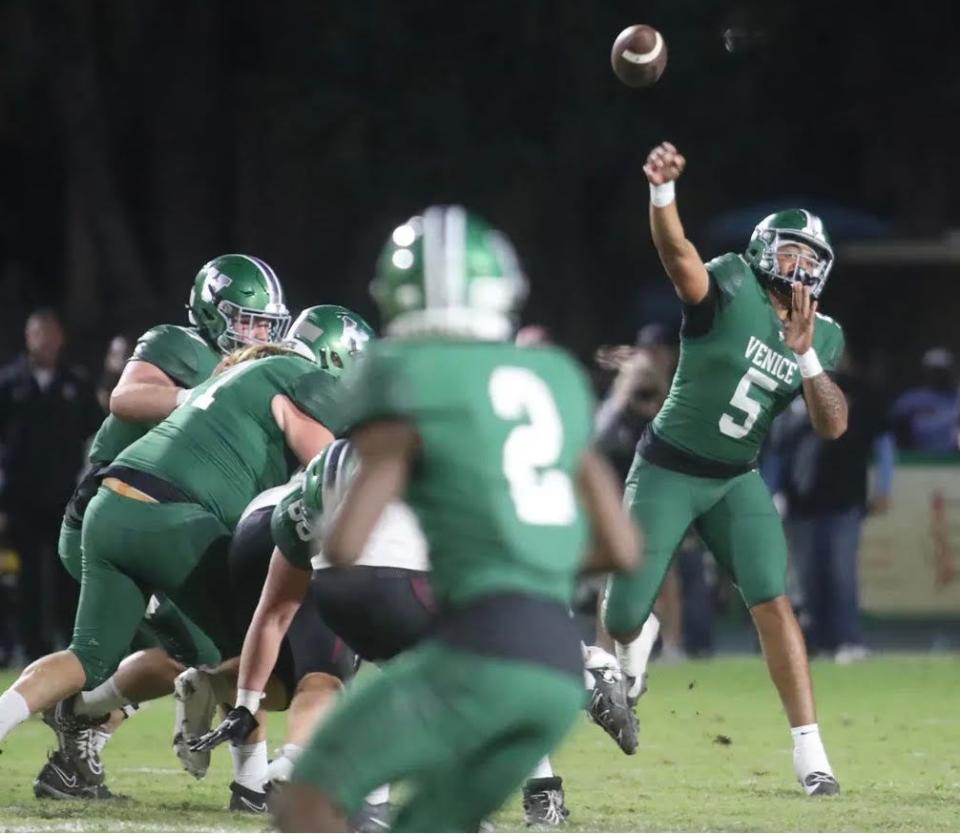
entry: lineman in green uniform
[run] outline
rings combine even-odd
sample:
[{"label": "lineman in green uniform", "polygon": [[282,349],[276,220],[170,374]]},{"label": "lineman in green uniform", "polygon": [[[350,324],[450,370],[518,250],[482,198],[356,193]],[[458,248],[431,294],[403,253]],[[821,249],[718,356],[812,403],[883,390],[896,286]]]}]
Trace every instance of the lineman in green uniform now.
[{"label": "lineman in green uniform", "polygon": [[[190,326],[158,325],[140,335],[133,353],[110,397],[110,411],[91,443],[88,464],[67,507],[61,527],[58,551],[64,567],[78,582],[82,579],[81,529],[86,506],[96,492],[102,473],[120,452],[171,413],[184,393],[207,379],[225,355],[239,346],[278,341],[284,336],[290,320],[280,282],[272,268],[261,259],[240,253],[219,256],[203,266],[194,279],[187,306]],[[70,733],[55,727],[59,749],[53,753],[35,781],[36,796],[82,798],[108,797],[98,752],[110,735],[90,728]],[[193,665],[219,662],[218,652],[206,637],[167,600],[159,599],[135,636],[134,649],[163,646],[178,662]],[[139,657],[140,664],[150,663],[158,674],[178,672],[164,652]],[[44,718],[53,726],[51,711]]]},{"label": "lineman in green uniform", "polygon": [[88,469],[66,509],[61,529],[59,552],[66,569],[79,582],[81,570],[80,534],[84,510],[96,491],[100,474],[124,449],[172,412],[185,391],[207,380],[223,356],[243,345],[276,342],[284,337],[290,320],[280,282],[271,267],[259,258],[237,254],[220,256],[205,264],[195,277],[187,308],[191,326],[159,325],[142,334],[110,398],[110,412],[91,443]]},{"label": "lineman in green uniform", "polygon": [[726,254],[704,264],[693,245],[686,239],[674,197],[674,184],[686,161],[668,142],[652,151],[644,168],[651,186],[650,225],[659,256],[684,306],[679,365],[667,401],[640,443],[625,488],[625,502],[644,532],[646,561],[642,569],[629,576],[612,578],[606,600],[605,625],[616,641],[625,675],[637,674],[630,647],[650,613],[677,546],[691,523],[736,584],[754,619],[771,675],[781,697],[795,740],[794,770],[807,794],[831,794],[839,791],[819,735],[804,641],[784,589],[787,553],[782,524],[757,470],[757,454],[774,417],[802,391],[815,429],[826,438],[837,438],[846,430],[847,407],[843,394],[824,370],[834,368],[844,348],[840,325],[817,312],[818,301],[833,262],[833,253],[820,219],[801,209],[782,211],[765,218],[756,228],[744,255]]},{"label": "lineman in green uniform", "polygon": [[222,598],[227,569],[225,555],[231,532],[247,502],[265,489],[286,482],[297,462],[306,463],[342,428],[341,408],[337,405],[339,381],[321,368],[331,361],[323,332],[336,318],[355,350],[362,350],[369,332],[361,318],[343,308],[313,307],[302,312],[283,347],[265,345],[247,349],[254,356],[191,390],[182,404],[170,416],[121,453],[107,470],[84,518],[82,592],[71,647],[33,663],[0,699],[0,738],[29,715],[81,690],[103,682],[120,661],[143,614],[150,591],[165,592],[223,650],[239,648],[228,600]]},{"label": "lineman in green uniform", "polygon": [[395,230],[383,254],[374,292],[390,337],[375,344],[348,385],[353,436],[362,463],[325,542],[325,555],[333,565],[347,565],[358,557],[383,508],[404,490],[430,544],[433,589],[440,611],[433,638],[389,663],[375,682],[348,693],[299,760],[290,783],[278,797],[280,826],[286,830],[339,831],[372,788],[396,780],[411,777],[413,793],[394,821],[393,831],[475,831],[566,733],[584,705],[582,653],[568,608],[593,521],[596,561],[617,569],[635,564],[636,532],[618,505],[614,475],[587,446],[592,424],[592,395],[584,375],[567,354],[555,348],[518,348],[507,342],[525,285],[508,240],[459,207],[434,207]]},{"label": "lineman in green uniform", "polygon": [[[202,592],[179,601],[179,607],[191,620],[206,624],[213,613],[220,627],[209,641],[217,657],[234,658],[255,607],[259,584],[250,589],[249,582],[262,582],[271,552],[237,542],[242,529],[248,535],[250,526],[232,525],[229,565],[216,580],[219,587],[215,599]],[[175,696],[177,700],[174,749],[187,771],[201,779],[209,768],[209,754],[189,749],[195,736],[208,730],[215,705],[233,699],[233,681],[236,675],[236,663],[225,663],[221,670],[191,668],[176,678]],[[361,318],[340,307],[330,305],[306,310],[291,331],[290,347],[307,352],[303,339],[308,337],[325,375],[335,380],[360,352],[373,333]],[[98,715],[134,700],[140,703],[165,695],[173,688],[166,678],[159,687],[156,675],[127,659],[112,677],[92,691],[82,693],[79,703],[67,703],[68,715]],[[265,811],[265,800],[257,774],[267,768],[266,743],[232,749],[235,766],[239,766],[240,776],[231,786],[231,810]],[[271,709],[283,709],[296,692],[285,667],[271,681]],[[312,651],[295,658],[301,669],[317,667],[324,659]],[[227,358],[223,375],[230,374],[250,351],[242,351]],[[211,438],[191,427],[201,445],[211,446]],[[262,492],[256,499],[285,490],[286,484]],[[222,611],[209,610],[222,602]],[[295,645],[302,648],[307,641],[300,639]],[[300,634],[310,620],[299,624]],[[326,422],[332,423],[334,418],[328,414]]]}]

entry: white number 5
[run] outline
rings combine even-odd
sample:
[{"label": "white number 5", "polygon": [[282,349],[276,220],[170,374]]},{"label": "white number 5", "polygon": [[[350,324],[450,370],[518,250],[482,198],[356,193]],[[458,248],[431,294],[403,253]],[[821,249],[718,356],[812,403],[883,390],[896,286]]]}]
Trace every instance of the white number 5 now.
[{"label": "white number 5", "polygon": [[754,367],[750,367],[746,373],[741,379],[729,404],[746,413],[747,417],[743,424],[739,424],[729,415],[725,413],[720,417],[719,426],[721,433],[735,439],[742,439],[750,432],[761,413],[763,406],[759,401],[750,398],[749,391],[751,384],[755,384],[769,391],[774,391],[778,388],[776,380],[763,373]]},{"label": "white number 5", "polygon": [[518,426],[509,433],[502,454],[502,464],[518,518],[527,524],[545,526],[564,526],[572,524],[576,517],[576,503],[571,480],[565,472],[556,468],[563,447],[563,427],[553,396],[544,381],[530,370],[521,367],[503,366],[494,370],[489,381],[489,395],[496,415],[505,421],[529,420],[528,424]]}]

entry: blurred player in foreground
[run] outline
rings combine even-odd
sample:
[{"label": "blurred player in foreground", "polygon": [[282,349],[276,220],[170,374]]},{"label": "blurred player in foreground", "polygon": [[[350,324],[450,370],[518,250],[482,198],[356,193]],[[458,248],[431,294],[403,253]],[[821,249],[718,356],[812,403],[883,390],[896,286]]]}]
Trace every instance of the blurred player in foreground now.
[{"label": "blurred player in foreground", "polygon": [[588,448],[594,403],[583,373],[565,353],[553,348],[519,348],[507,342],[526,284],[508,240],[460,207],[434,207],[395,231],[387,255],[393,265],[373,286],[389,337],[376,344],[350,384],[350,419],[361,465],[325,543],[325,555],[333,565],[351,564],[360,554],[384,507],[404,492],[430,544],[433,589],[440,612],[432,638],[387,665],[374,683],[348,693],[299,759],[291,782],[277,798],[279,824],[286,830],[343,831],[349,816],[376,786],[408,777],[413,790],[392,824],[399,831],[472,831],[493,812],[567,733],[583,705],[583,662],[577,631],[567,608],[586,552],[590,569],[631,569],[637,561],[638,535],[620,507],[612,471]]}]

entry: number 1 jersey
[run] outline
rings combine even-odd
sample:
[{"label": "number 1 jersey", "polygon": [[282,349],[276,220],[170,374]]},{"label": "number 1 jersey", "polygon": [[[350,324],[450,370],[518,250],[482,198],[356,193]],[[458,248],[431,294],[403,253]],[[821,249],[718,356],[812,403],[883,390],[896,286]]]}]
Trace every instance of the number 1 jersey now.
[{"label": "number 1 jersey", "polygon": [[455,606],[489,593],[520,592],[569,604],[587,541],[587,522],[575,488],[576,474],[592,432],[593,396],[585,376],[572,357],[555,348],[518,348],[510,344],[439,339],[384,340],[372,345],[348,387],[346,419],[354,426],[382,419],[401,419],[416,429],[421,442],[404,497],[416,514],[429,544],[433,590],[442,604]]},{"label": "number 1 jersey", "polygon": [[[774,417],[788,405],[801,389],[801,377],[795,354],[783,343],[782,324],[765,291],[741,256],[727,253],[706,264],[711,279],[711,294],[701,305],[686,308],[678,367],[667,400],[652,425],[656,435],[684,451],[709,460],[733,464],[754,463]],[[838,364],[845,344],[841,327],[834,320],[817,313],[813,343],[824,369],[831,370]]]},{"label": "number 1 jersey", "polygon": [[246,505],[262,491],[286,482],[298,464],[272,414],[271,402],[276,394],[287,396],[298,408],[335,434],[344,428],[337,396],[341,388],[339,381],[299,355],[285,354],[241,362],[193,389],[185,403],[120,454],[114,464],[131,467],[167,480],[214,514],[231,530],[235,528]]}]

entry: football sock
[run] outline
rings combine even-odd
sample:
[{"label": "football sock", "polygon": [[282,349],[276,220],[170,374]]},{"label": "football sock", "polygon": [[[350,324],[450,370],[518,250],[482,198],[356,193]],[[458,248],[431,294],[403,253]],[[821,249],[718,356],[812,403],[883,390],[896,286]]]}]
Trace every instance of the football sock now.
[{"label": "football sock", "polygon": [[233,761],[234,778],[237,783],[250,790],[260,793],[264,792],[267,779],[267,744],[265,740],[257,743],[238,745],[230,744],[230,750]]},{"label": "football sock", "polygon": [[98,728],[93,731],[94,735],[94,748],[97,755],[100,754],[113,735]]},{"label": "football sock", "polygon": [[528,780],[534,779],[549,778],[554,776],[549,757],[544,757],[538,764],[532,773],[529,774]]},{"label": "football sock", "polygon": [[279,750],[275,751],[275,758],[269,763],[266,774],[266,781],[273,782],[289,782],[296,762],[302,753],[304,748],[294,744],[285,744]]},{"label": "football sock", "polygon": [[655,615],[650,614],[643,626],[640,634],[631,642],[626,645],[616,642],[616,655],[623,673],[628,677],[640,680],[645,674],[650,657],[660,629],[659,621]]},{"label": "football sock", "polygon": [[89,692],[81,692],[74,700],[74,714],[84,716],[99,716],[121,708],[129,702],[117,689],[114,677],[112,677]]},{"label": "football sock", "polygon": [[801,780],[807,775],[816,771],[833,774],[822,742],[817,723],[790,728],[794,743],[794,766],[797,777]]},{"label": "football sock", "polygon": [[29,718],[30,712],[26,701],[19,692],[11,688],[0,696],[0,742],[15,727]]}]

